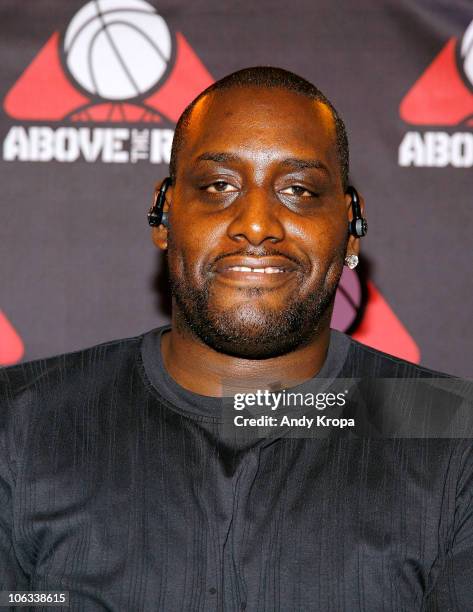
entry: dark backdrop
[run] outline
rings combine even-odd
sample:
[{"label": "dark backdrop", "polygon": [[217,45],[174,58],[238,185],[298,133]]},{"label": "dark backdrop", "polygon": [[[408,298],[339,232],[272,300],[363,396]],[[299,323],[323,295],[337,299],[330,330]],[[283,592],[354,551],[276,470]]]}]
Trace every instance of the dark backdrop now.
[{"label": "dark backdrop", "polygon": [[[468,75],[473,73],[472,52],[467,29],[473,18],[473,4],[466,0],[425,1],[399,0],[222,2],[218,0],[149,1],[169,27],[172,48],[167,68],[151,90],[128,102],[105,95],[93,96],[76,81],[68,68],[63,38],[71,21],[86,3],[82,0],[3,0],[0,6],[0,139],[4,145],[1,161],[1,237],[0,360],[3,364],[73,350],[114,338],[135,335],[167,320],[156,291],[161,261],[151,243],[145,217],[155,181],[165,176],[166,141],[180,111],[209,82],[246,65],[269,64],[291,69],[317,84],[333,101],[346,121],[351,145],[351,178],[366,198],[370,232],[362,244],[366,279],[361,279],[373,302],[364,314],[366,331],[371,315],[382,301],[384,310],[364,340],[389,351],[388,337],[402,339],[409,348],[390,351],[448,372],[471,377],[472,350],[472,231],[473,99]],[[128,161],[119,161],[120,153],[101,150],[96,161],[47,159],[54,156],[73,157],[82,128],[88,139],[95,129],[96,147],[109,137],[128,153]],[[105,38],[74,59],[77,70],[86,70],[86,60],[102,78]],[[98,5],[102,11],[132,9],[139,13],[135,0],[103,0]],[[126,60],[133,64],[132,51],[123,31],[109,27]],[[152,156],[136,129],[146,142],[152,129],[158,130]],[[143,7],[145,22],[152,28],[153,14]],[[131,161],[131,149],[140,154],[148,158]],[[39,138],[31,127],[46,127]],[[153,58],[145,45],[144,63]],[[105,136],[104,129],[126,131]],[[48,137],[63,142],[52,146]],[[119,18],[127,23],[126,11]],[[363,341],[363,326],[357,331]]]}]

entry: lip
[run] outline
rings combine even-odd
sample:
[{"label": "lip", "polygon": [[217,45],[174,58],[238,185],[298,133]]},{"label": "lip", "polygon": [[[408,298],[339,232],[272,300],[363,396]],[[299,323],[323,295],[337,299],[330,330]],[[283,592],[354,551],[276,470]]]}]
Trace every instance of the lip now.
[{"label": "lip", "polygon": [[[245,286],[266,286],[274,288],[285,283],[295,274],[297,267],[293,262],[282,256],[254,257],[228,256],[218,261],[215,270],[217,278],[227,284]],[[248,268],[252,270],[249,270],[234,269],[236,268]],[[254,271],[254,269],[265,270],[267,271]]]},{"label": "lip", "polygon": [[[280,272],[276,272],[273,274],[280,274],[292,272],[296,270],[295,264],[286,258],[281,256],[253,257],[229,256],[218,261],[215,270],[218,274],[233,272],[232,268],[241,267],[254,269],[255,268],[262,269],[267,268],[280,270]],[[241,274],[255,274],[263,276],[272,275],[259,272],[238,272]]]}]

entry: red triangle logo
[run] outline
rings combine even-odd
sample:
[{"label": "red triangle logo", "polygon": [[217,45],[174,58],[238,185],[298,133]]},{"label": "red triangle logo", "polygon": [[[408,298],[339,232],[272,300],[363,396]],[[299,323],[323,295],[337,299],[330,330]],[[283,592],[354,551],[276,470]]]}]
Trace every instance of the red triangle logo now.
[{"label": "red triangle logo", "polygon": [[352,337],[362,343],[379,350],[414,363],[420,363],[420,352],[419,348],[407,330],[394,313],[389,305],[372,282],[368,281],[367,286],[368,292],[367,301],[363,318]]},{"label": "red triangle logo", "polygon": [[456,58],[456,51],[457,39],[452,37],[411,88],[400,104],[400,116],[405,122],[416,125],[439,125],[446,126],[464,123],[471,124],[471,118],[473,114],[473,94],[465,84],[459,71]]},{"label": "red triangle logo", "polygon": [[[367,289],[366,302],[363,308],[363,317],[351,337],[366,345],[406,360],[416,363],[420,362],[420,351],[414,340],[392,310],[390,306],[372,282],[367,281]],[[336,295],[331,327],[343,331],[347,330],[357,318],[362,298],[362,292],[359,277],[355,271],[344,267],[339,286]]]},{"label": "red triangle logo", "polygon": [[23,356],[24,352],[24,346],[22,340],[4,313],[0,309],[0,366],[7,366],[19,362]]},{"label": "red triangle logo", "polygon": [[7,114],[16,119],[37,120],[60,120],[79,107],[86,104],[90,101],[77,91],[66,78],[62,69],[59,57],[59,33],[55,32],[26,69],[8,93],[4,102],[4,108]]},{"label": "red triangle logo", "polygon": [[4,110],[12,118],[26,120],[58,121],[69,118],[73,121],[128,122],[160,122],[162,115],[174,123],[185,108],[199,93],[214,81],[183,35],[179,31],[176,35],[176,60],[168,79],[142,103],[137,104],[112,101],[96,104],[76,89],[65,73],[61,64],[59,50],[60,34],[56,31],[46,43],[7,94],[4,101]]}]

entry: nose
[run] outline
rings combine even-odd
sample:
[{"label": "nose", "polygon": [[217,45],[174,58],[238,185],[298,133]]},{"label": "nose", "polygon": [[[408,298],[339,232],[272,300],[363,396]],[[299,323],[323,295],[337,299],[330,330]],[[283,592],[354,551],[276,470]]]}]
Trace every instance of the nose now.
[{"label": "nose", "polygon": [[240,242],[245,240],[252,245],[258,246],[267,241],[274,243],[279,242],[283,239],[285,234],[284,227],[278,215],[278,202],[274,201],[264,189],[260,188],[256,188],[247,192],[244,197],[239,198],[239,202],[237,207],[235,207],[235,215],[228,227],[227,232],[230,238],[236,241]]}]

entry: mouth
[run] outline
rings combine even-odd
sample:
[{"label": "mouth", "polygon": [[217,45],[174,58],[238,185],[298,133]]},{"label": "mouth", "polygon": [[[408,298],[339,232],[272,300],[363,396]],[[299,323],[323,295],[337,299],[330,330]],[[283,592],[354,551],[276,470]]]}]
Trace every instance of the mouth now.
[{"label": "mouth", "polygon": [[294,276],[297,270],[297,266],[287,258],[279,256],[275,257],[240,257],[230,256],[222,259],[218,262],[215,268],[216,276],[221,281],[235,285],[250,286],[268,286],[275,287],[284,284],[290,277]]},{"label": "mouth", "polygon": [[286,271],[282,268],[274,267],[256,267],[236,266],[232,266],[227,269],[228,272],[252,272],[260,274],[268,274],[283,273]]}]

